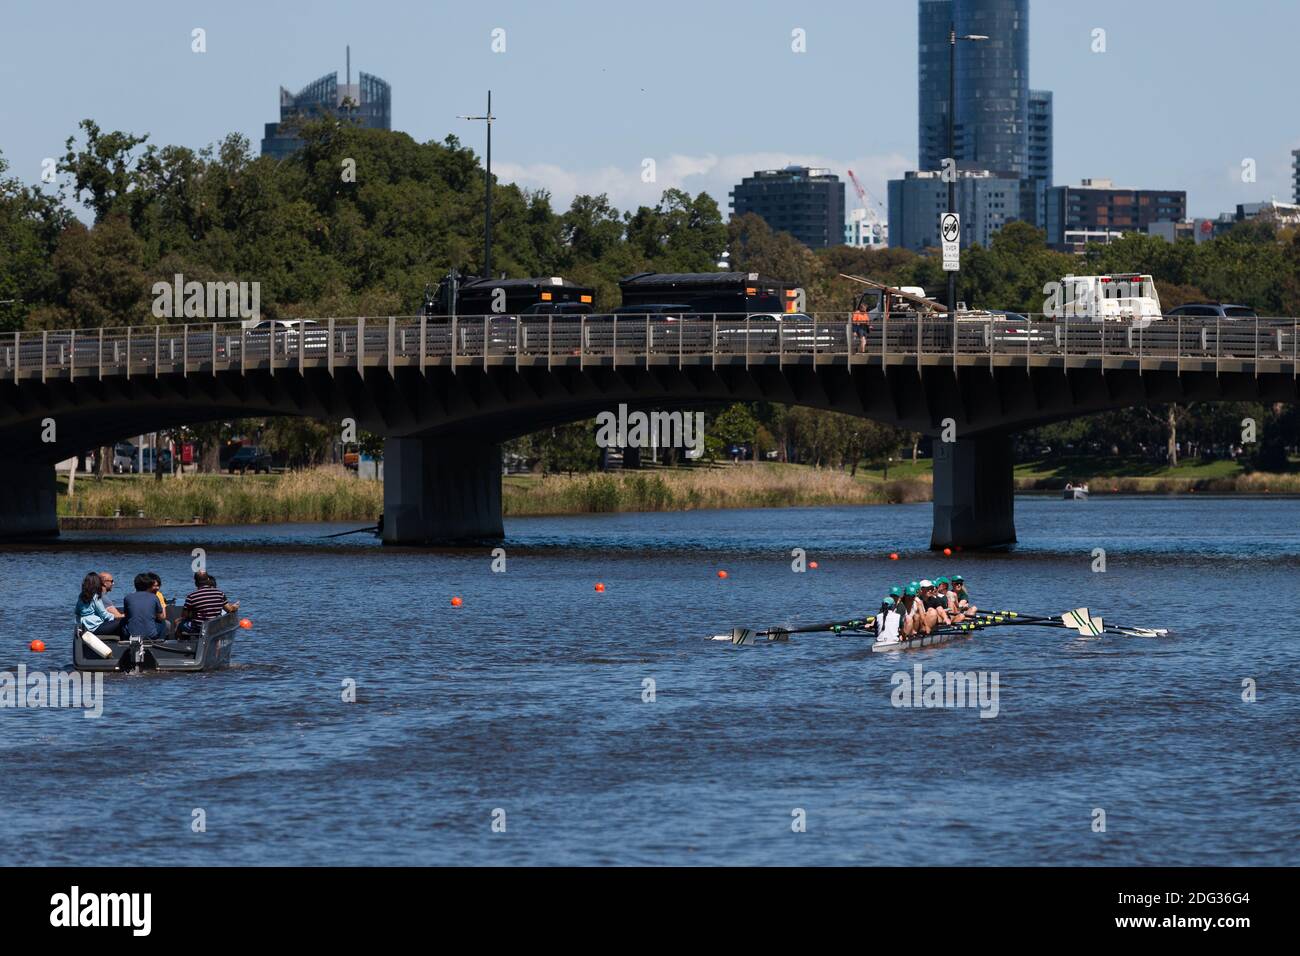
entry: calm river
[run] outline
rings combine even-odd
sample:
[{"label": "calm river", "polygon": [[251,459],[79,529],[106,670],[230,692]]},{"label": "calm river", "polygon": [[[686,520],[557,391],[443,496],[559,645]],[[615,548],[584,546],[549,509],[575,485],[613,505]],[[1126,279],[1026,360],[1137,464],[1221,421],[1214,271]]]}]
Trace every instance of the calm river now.
[{"label": "calm river", "polygon": [[[108,677],[99,720],[70,709],[0,709],[0,864],[1300,864],[1300,501],[1193,498],[1018,499],[1019,548],[1009,554],[928,554],[929,505],[509,519],[505,573],[494,573],[489,550],[434,552],[382,547],[367,535],[321,539],[348,526],[294,525],[65,534],[57,544],[0,549],[0,670],[70,668],[72,606],[86,570],[114,570],[120,590],[142,569],[160,573],[167,595],[186,593],[192,547],[205,548],[210,568],[255,627],[239,633],[232,670],[206,675]],[[960,571],[980,606],[1056,613],[1083,605],[1112,622],[1173,628],[1175,637],[1085,639],[1064,630],[997,628],[955,645],[901,655],[872,654],[866,637],[817,635],[746,649],[704,639],[734,625],[796,624],[871,612],[891,584]],[[998,709],[898,707],[890,702],[895,674],[971,670],[998,682]],[[791,549],[803,547],[819,569],[792,573]],[[1094,548],[1105,549],[1106,572],[1094,573]],[[38,636],[50,646],[43,655],[26,648]]]}]

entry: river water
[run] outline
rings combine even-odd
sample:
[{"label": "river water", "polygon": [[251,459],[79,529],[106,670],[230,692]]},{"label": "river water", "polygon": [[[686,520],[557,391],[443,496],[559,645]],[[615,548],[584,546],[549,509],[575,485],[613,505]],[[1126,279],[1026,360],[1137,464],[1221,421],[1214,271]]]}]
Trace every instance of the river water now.
[{"label": "river water", "polygon": [[[71,667],[71,606],[87,569],[112,569],[121,589],[141,569],[161,574],[166,594],[183,594],[195,546],[255,627],[239,633],[232,670],[206,675],[109,676],[99,720],[70,709],[0,710],[0,864],[1300,864],[1300,626],[1296,622],[1300,551],[1300,500],[1105,497],[1086,502],[1021,497],[1016,504],[1021,544],[1009,554],[928,554],[929,505],[509,519],[504,573],[494,572],[489,549],[443,553],[379,546],[367,535],[321,539],[347,525],[293,525],[66,534],[55,544],[0,549],[0,669]],[[736,625],[795,624],[870,612],[892,583],[960,571],[980,606],[1051,613],[1084,605],[1109,621],[1173,628],[1172,638],[1086,638],[1061,630],[1004,627],[954,645],[900,655],[872,654],[865,637],[817,635],[743,649],[704,638]],[[997,708],[893,706],[895,675],[912,677],[921,672],[973,671],[998,685]],[[803,547],[818,569],[793,573],[791,549]],[[50,646],[43,655],[26,648],[38,636]]]}]

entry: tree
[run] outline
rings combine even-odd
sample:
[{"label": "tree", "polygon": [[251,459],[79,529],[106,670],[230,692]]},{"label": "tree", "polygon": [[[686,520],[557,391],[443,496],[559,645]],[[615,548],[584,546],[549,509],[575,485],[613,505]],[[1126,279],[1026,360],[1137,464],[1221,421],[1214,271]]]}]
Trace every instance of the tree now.
[{"label": "tree", "polygon": [[338,437],[338,426],[299,417],[278,417],[269,419],[262,430],[260,441],[267,450],[284,458],[290,467],[310,467],[325,461]]},{"label": "tree", "polygon": [[594,439],[594,420],[587,420],[550,429],[550,435],[543,438],[541,446],[541,460],[544,474],[562,472],[571,475],[575,472],[586,472],[595,470],[603,454]]},{"label": "tree", "polygon": [[758,427],[758,423],[744,404],[733,404],[714,418],[711,430],[725,446],[753,444]]},{"label": "tree", "polygon": [[97,223],[114,211],[122,211],[128,192],[134,184],[137,156],[133,155],[136,148],[147,141],[148,136],[137,136],[119,131],[104,133],[93,120],[85,119],[78,126],[85,136],[85,144],[79,149],[75,147],[76,136],[70,136],[66,142],[66,152],[57,169],[71,178],[69,187],[75,200],[84,201],[94,210]]}]

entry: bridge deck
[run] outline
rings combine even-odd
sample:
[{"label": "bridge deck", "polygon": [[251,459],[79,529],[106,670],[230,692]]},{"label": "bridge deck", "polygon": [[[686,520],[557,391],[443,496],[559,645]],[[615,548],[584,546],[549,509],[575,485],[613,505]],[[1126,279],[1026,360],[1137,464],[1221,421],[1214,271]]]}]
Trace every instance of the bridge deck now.
[{"label": "bridge deck", "polygon": [[679,320],[655,316],[532,317],[492,316],[437,319],[402,317],[330,319],[270,329],[246,329],[237,324],[198,324],[10,333],[0,338],[0,380],[17,381],[202,374],[229,372],[357,368],[419,368],[508,367],[535,369],[602,367],[898,366],[970,369],[1003,367],[1271,374],[1298,374],[1300,322],[1295,318],[1222,320],[1181,317],[1143,321],[1030,318],[959,319],[956,332],[947,320],[892,319],[867,328],[842,315],[790,318],[726,316]]}]

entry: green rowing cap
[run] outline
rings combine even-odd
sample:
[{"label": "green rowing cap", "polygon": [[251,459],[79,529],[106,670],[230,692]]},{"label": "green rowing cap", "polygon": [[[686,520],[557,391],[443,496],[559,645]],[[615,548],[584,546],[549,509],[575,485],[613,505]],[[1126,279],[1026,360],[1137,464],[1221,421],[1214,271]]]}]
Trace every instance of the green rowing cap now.
[{"label": "green rowing cap", "polygon": [[903,592],[903,588],[896,586],[890,588],[890,597],[895,598],[901,596]]},{"label": "green rowing cap", "polygon": [[941,584],[951,584],[949,577],[941,576],[935,579],[936,585]]},{"label": "green rowing cap", "polygon": [[953,575],[951,578],[950,583],[964,583],[964,578],[960,575]]},{"label": "green rowing cap", "polygon": [[909,584],[905,590],[905,595],[915,597],[918,593],[918,585],[914,584]]}]

